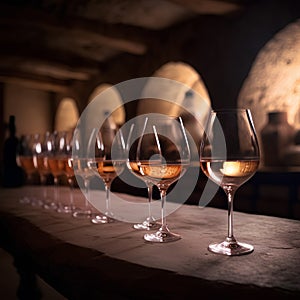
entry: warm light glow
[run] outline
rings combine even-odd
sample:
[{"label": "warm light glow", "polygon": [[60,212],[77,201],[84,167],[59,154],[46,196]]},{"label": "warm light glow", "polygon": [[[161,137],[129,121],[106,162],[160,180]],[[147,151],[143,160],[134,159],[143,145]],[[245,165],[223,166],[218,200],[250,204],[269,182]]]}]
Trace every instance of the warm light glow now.
[{"label": "warm light glow", "polygon": [[[104,115],[104,112],[107,111],[112,112],[112,116],[115,122],[118,126],[120,126],[124,124],[126,115],[122,100],[120,95],[116,89],[114,89],[112,85],[105,83],[103,83],[96,87],[89,97],[88,102],[89,103],[98,95],[105,90],[111,87],[112,91],[110,98],[110,106],[100,107],[99,105],[99,110],[98,114],[100,115]],[[116,110],[113,108],[118,107]]]},{"label": "warm light glow", "polygon": [[79,118],[79,114],[77,106],[75,101],[71,98],[64,98],[60,102],[56,112],[55,121],[55,130],[58,131],[68,131],[76,127],[77,122]]},{"label": "warm light glow", "polygon": [[[210,98],[204,83],[197,71],[187,64],[180,62],[169,62],[160,67],[152,76],[155,77],[160,77],[183,83],[185,85],[180,92],[177,85],[176,89],[172,88],[172,82],[162,82],[160,87],[157,86],[157,81],[153,82],[149,81],[144,89],[143,94],[147,95],[151,89],[152,95],[157,89],[158,96],[154,105],[153,103],[153,99],[142,99],[138,106],[137,111],[138,115],[149,113],[159,113],[173,115],[178,115],[181,113],[180,106],[181,105],[193,112],[195,112],[196,117],[200,122],[205,119],[208,112],[208,108],[210,107]],[[190,99],[186,99],[186,95],[189,90],[195,91],[193,92]],[[160,100],[162,96],[172,102],[168,102]],[[196,92],[200,96],[195,95]]]},{"label": "warm light glow", "polygon": [[248,161],[227,161],[223,162],[222,169],[221,167],[220,171],[224,176],[237,177],[243,177],[248,176],[254,173],[256,170],[259,164],[259,162],[254,160],[250,160]]},{"label": "warm light glow", "polygon": [[223,168],[219,170],[221,171],[223,175],[228,176],[236,176],[234,177],[244,176],[245,173],[241,170],[241,166],[243,166],[240,162],[236,161],[228,161],[223,163]]},{"label": "warm light glow", "polygon": [[42,148],[40,143],[38,143],[35,148],[36,152],[39,154],[42,152]]},{"label": "warm light glow", "polygon": [[[193,115],[196,121],[189,119],[190,125],[186,119],[185,122],[185,127],[194,140],[197,145],[199,144],[199,138],[202,136],[207,118],[210,111],[211,103],[209,95],[205,85],[201,77],[195,69],[189,65],[182,62],[169,62],[160,67],[152,76],[170,79],[170,81],[163,81],[160,86],[157,86],[157,80],[147,82],[142,94],[149,95],[150,90],[152,95],[157,90],[157,98],[153,99],[142,98],[139,102],[137,109],[137,115],[140,115],[150,113],[158,113],[170,115],[184,115],[184,110]],[[180,91],[178,88],[177,82],[183,83]],[[162,98],[169,100],[167,101],[161,100]]]},{"label": "warm light glow", "polygon": [[271,111],[287,111],[289,123],[295,127],[300,128],[300,32],[300,19],[286,27],[275,35],[261,50],[257,56],[240,92],[238,100],[238,106],[251,109],[251,110],[258,136],[260,139],[260,131],[267,122],[267,113]]}]

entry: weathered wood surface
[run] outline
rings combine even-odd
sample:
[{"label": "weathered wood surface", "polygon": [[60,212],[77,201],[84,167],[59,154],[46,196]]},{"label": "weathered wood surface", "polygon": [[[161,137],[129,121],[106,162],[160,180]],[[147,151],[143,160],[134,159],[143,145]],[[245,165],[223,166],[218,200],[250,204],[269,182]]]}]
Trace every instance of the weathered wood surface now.
[{"label": "weathered wood surface", "polygon": [[[149,244],[142,239],[143,231],[133,230],[132,224],[120,221],[112,224],[94,225],[87,219],[75,219],[70,216],[18,203],[18,198],[28,190],[23,188],[12,190],[1,190],[0,211],[0,244],[19,260],[30,262],[30,268],[69,299],[81,299],[85,297],[111,295],[124,299],[133,299],[143,296],[143,299],[179,299],[191,295],[210,295],[215,296],[227,294],[233,297],[244,297],[248,299],[261,295],[280,299],[287,298],[291,299],[300,297],[300,221],[234,212],[235,237],[241,241],[251,243],[256,248],[252,254],[236,257],[229,257],[210,253],[207,249],[208,243],[223,240],[227,231],[227,211],[213,208],[184,205],[167,217],[172,230],[182,235],[182,239],[173,243],[159,244]],[[83,197],[80,190],[75,190],[75,201],[80,201]],[[97,197],[104,200],[104,191],[97,191]],[[124,195],[124,199],[135,201],[139,198]],[[61,188],[62,195],[66,197],[69,189]],[[35,195],[42,191],[35,187]]]}]

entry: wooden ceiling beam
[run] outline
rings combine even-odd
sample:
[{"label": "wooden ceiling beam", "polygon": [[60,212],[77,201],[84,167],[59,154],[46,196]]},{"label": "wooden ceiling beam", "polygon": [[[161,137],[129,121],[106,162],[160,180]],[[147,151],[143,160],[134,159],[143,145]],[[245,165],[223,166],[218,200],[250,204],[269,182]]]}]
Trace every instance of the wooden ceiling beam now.
[{"label": "wooden ceiling beam", "polygon": [[170,1],[183,6],[190,9],[196,13],[199,14],[206,15],[210,14],[215,15],[223,15],[232,13],[238,11],[243,8],[244,1],[240,0],[241,1],[223,0],[200,0],[202,1],[196,0],[168,0]]},{"label": "wooden ceiling beam", "polygon": [[90,40],[100,45],[104,45],[112,48],[133,54],[139,55],[143,55],[147,50],[146,42],[149,42],[149,38],[153,36],[153,31],[140,28],[128,25],[109,24],[99,21],[90,20],[78,17],[72,17],[64,16],[63,18],[59,18],[48,13],[34,9],[23,7],[22,10],[18,10],[15,6],[4,5],[0,5],[0,24],[10,27],[26,28],[30,31],[36,29],[45,31],[55,35],[73,36],[79,38],[84,37],[85,40]]},{"label": "wooden ceiling beam", "polygon": [[39,76],[28,76],[28,74],[24,74],[17,72],[9,72],[11,71],[5,72],[1,71],[0,74],[0,82],[17,84],[20,85],[33,89],[41,90],[49,92],[66,93],[70,91],[70,83],[62,81],[56,80],[51,79]]},{"label": "wooden ceiling beam", "polygon": [[12,69],[21,72],[32,74],[39,75],[60,80],[79,80],[84,81],[88,80],[93,76],[99,73],[99,69],[90,67],[71,67],[65,64],[52,61],[48,60],[45,60],[31,56],[27,56],[23,54],[19,54],[5,55],[1,54],[0,65],[0,70],[8,70]]}]

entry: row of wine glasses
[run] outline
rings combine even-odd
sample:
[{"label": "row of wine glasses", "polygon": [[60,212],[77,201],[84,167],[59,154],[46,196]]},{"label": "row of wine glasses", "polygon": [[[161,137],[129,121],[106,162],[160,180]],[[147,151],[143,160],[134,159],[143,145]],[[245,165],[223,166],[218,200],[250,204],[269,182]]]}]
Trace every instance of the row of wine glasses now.
[{"label": "row of wine glasses", "polygon": [[[233,201],[236,190],[254,175],[259,166],[260,156],[258,141],[251,113],[248,109],[228,109],[212,111],[208,119],[200,147],[200,166],[205,175],[221,187],[227,195],[228,201],[228,234],[224,242],[210,244],[208,248],[211,252],[226,255],[239,255],[251,253],[254,249],[252,245],[238,242],[233,234]],[[189,145],[182,118],[163,115],[147,115],[142,125],[137,123],[137,128],[143,128],[140,137],[136,140],[127,142],[127,165],[130,171],[144,180],[150,193],[153,185],[157,186],[161,195],[161,227],[154,233],[145,233],[144,240],[152,242],[166,242],[175,241],[181,238],[179,235],[170,231],[167,224],[165,211],[166,197],[169,187],[184,174],[190,163],[190,152]],[[156,224],[151,215],[151,209],[149,209],[149,216],[142,224],[147,229]],[[149,193],[149,203],[151,203],[151,197]],[[140,224],[135,227],[139,228]]]},{"label": "row of wine glasses", "polygon": [[[88,215],[94,224],[103,224],[115,221],[110,202],[110,190],[113,180],[122,173],[125,167],[144,182],[148,190],[148,216],[144,222],[133,225],[135,229],[143,229],[149,231],[143,236],[146,241],[163,243],[179,240],[182,236],[171,231],[166,220],[166,199],[169,188],[181,178],[190,165],[190,149],[186,131],[181,117],[174,117],[158,114],[149,114],[138,119],[131,127],[125,143],[122,129],[119,129],[107,118],[100,129],[94,128],[88,136],[78,128],[68,138],[66,133],[57,133],[56,139],[52,133],[52,140],[46,139],[48,170],[45,164],[45,160],[41,160],[40,176],[44,176],[49,169],[54,177],[55,189],[55,201],[50,205],[57,205],[56,209],[65,212],[72,210],[74,216]],[[200,167],[207,177],[223,188],[228,198],[228,234],[224,242],[211,244],[208,248],[211,252],[228,255],[239,255],[253,252],[253,246],[238,242],[233,235],[233,200],[235,191],[255,173],[259,165],[259,147],[253,122],[250,111],[246,109],[232,109],[228,110],[211,111],[200,147]],[[73,207],[73,202],[66,204],[59,202],[57,193],[58,177],[62,174],[67,175],[71,188],[74,184],[74,172],[83,178],[86,200],[85,211],[80,211]],[[90,179],[96,174],[100,175],[104,183],[106,192],[106,207],[104,213],[97,212],[92,216],[90,204]],[[161,197],[161,219],[159,223],[153,216],[151,211],[152,190],[155,185],[158,189]],[[29,178],[34,167],[38,165],[38,154],[32,167],[27,160],[20,157],[23,166],[28,172]],[[58,151],[51,153],[52,148]]]},{"label": "row of wine glasses", "polygon": [[[144,235],[145,240],[153,242],[167,242],[179,239],[180,236],[171,232],[168,227],[166,221],[165,203],[167,191],[170,185],[179,179],[184,173],[188,166],[190,158],[190,152],[188,143],[181,117],[171,117],[164,115],[153,114],[154,115],[143,118],[131,128],[136,130],[135,135],[131,130],[128,136],[126,143],[121,128],[119,130],[109,115],[106,117],[100,129],[94,127],[88,134],[85,127],[80,128],[80,123],[78,126],[73,137],[74,143],[72,159],[73,168],[76,174],[83,177],[84,193],[89,202],[89,183],[90,177],[97,173],[104,182],[106,193],[106,202],[105,211],[94,216],[91,220],[94,224],[115,222],[115,218],[111,208],[110,190],[113,180],[124,171],[127,166],[130,171],[144,181],[147,186],[149,193],[149,215],[145,222],[141,224],[134,224],[134,229],[158,229],[157,233],[149,233]],[[151,209],[152,189],[155,184],[160,192],[162,201],[161,212],[161,223],[159,223],[151,216]]]},{"label": "row of wine glasses", "polygon": [[[26,174],[27,183],[32,183],[32,178],[35,173],[39,173],[40,182],[43,187],[43,196],[40,198],[30,196],[25,198],[27,199],[26,203],[42,206],[46,209],[52,209],[62,213],[71,213],[75,210],[73,198],[73,189],[75,185],[74,176],[74,172],[71,161],[72,150],[72,142],[73,132],[55,132],[51,133],[47,132],[44,134],[34,134],[22,136],[17,158],[21,167],[23,168]],[[60,197],[58,188],[60,181],[64,177],[66,178],[71,190],[70,198]],[[48,191],[49,190],[47,182],[52,175],[53,179],[53,196],[50,198]]]},{"label": "row of wine glasses", "polygon": [[[71,213],[74,217],[79,218],[83,217],[90,218],[93,224],[101,224],[113,222],[115,221],[110,205],[110,188],[112,182],[125,167],[125,160],[124,156],[125,144],[122,136],[117,134],[117,127],[110,117],[108,116],[100,130],[94,129],[88,139],[83,132],[78,128],[65,132],[59,132],[47,133],[43,135],[38,134],[25,136],[19,148],[18,159],[19,164],[23,168],[27,175],[27,183],[32,183],[32,178],[34,173],[38,172],[40,176],[40,183],[44,185],[47,177],[50,173],[53,177],[54,187],[53,197],[48,197],[46,185],[43,199],[38,199],[40,205],[47,209],[53,209],[61,213]],[[90,179],[98,173],[104,182],[106,193],[106,210],[103,214],[93,208],[90,202]],[[85,199],[84,206],[75,207],[73,199],[73,190],[77,180],[75,173],[80,176],[83,180]],[[67,181],[70,187],[70,198],[60,196],[59,182],[62,176],[67,177]],[[113,162],[111,155],[111,149],[112,143],[117,140],[120,140],[116,153],[122,155],[117,162],[115,155]],[[37,205],[36,200],[31,196],[26,196],[21,202]],[[93,156],[88,152],[93,148]],[[91,141],[94,141],[94,145],[91,145]]]}]

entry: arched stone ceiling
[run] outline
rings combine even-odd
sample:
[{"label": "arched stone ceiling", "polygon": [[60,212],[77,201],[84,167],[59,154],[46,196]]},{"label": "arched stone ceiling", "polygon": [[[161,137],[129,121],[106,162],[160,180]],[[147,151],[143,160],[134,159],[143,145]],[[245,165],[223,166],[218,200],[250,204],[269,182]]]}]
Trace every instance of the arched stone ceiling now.
[{"label": "arched stone ceiling", "polygon": [[273,111],[287,111],[289,123],[296,127],[300,127],[300,33],[300,20],[288,25],[274,36],[261,50],[258,54],[248,75],[243,85],[238,98],[238,106],[251,109],[256,129],[259,135],[261,130],[267,121],[267,113]]}]

